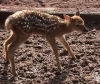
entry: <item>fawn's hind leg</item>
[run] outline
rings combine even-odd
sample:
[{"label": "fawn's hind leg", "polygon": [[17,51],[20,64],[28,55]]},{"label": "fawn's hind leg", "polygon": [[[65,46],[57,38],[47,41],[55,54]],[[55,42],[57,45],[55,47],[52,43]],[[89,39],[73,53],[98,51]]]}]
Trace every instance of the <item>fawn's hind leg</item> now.
[{"label": "fawn's hind leg", "polygon": [[15,69],[14,55],[15,50],[26,40],[28,39],[29,35],[25,35],[25,34],[18,32],[20,33],[17,33],[15,34],[16,38],[15,37],[14,41],[11,42],[8,47],[8,53],[9,59],[11,66],[12,72],[14,75],[15,77],[17,74],[17,73]]},{"label": "fawn's hind leg", "polygon": [[62,42],[62,44],[66,49],[66,51],[67,49],[69,53],[72,57],[72,58],[76,59],[76,57],[73,53],[69,45],[63,36],[61,37],[57,37],[57,39],[61,44]]},{"label": "fawn's hind leg", "polygon": [[4,42],[4,45],[5,57],[6,62],[9,62],[9,59],[7,49],[8,45],[14,40],[15,36],[13,32],[11,30],[11,33],[9,34],[11,34],[8,39]]},{"label": "fawn's hind leg", "polygon": [[56,58],[58,68],[61,72],[61,67],[59,61],[58,49],[55,41],[55,37],[50,34],[49,33],[46,37],[46,38],[50,44],[52,48]]}]

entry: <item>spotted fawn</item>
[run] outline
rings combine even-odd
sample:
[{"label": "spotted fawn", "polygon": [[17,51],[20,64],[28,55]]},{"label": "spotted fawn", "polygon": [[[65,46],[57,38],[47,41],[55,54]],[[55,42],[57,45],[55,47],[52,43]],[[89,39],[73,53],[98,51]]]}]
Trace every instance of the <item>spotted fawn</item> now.
[{"label": "spotted fawn", "polygon": [[45,36],[45,37],[50,44],[52,48],[56,58],[58,68],[61,72],[61,67],[59,62],[59,58],[57,46],[55,41],[56,39],[62,44],[72,57],[72,58],[76,59],[76,57],[73,53],[72,50],[69,45],[66,41],[64,37],[64,35],[70,33],[74,31],[86,32],[87,30],[87,29],[84,24],[84,21],[80,16],[79,10],[78,13],[77,11],[75,15],[71,17],[67,15],[64,14],[64,19],[61,18],[57,16],[48,14],[46,13],[30,10],[21,10],[23,11],[19,11],[11,15],[6,19],[5,24],[5,28],[10,31],[10,35],[8,39],[4,42],[5,57],[6,62],[10,62],[12,70],[12,72],[16,77],[17,73],[15,69],[14,56],[14,54],[15,50],[25,41],[33,34],[39,34]]}]

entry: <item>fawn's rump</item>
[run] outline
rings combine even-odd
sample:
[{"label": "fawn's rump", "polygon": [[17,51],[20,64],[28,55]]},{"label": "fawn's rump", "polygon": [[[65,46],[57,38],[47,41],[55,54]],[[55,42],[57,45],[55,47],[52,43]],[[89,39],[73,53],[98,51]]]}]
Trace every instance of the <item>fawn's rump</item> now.
[{"label": "fawn's rump", "polygon": [[11,21],[8,17],[5,22],[5,29],[9,30],[12,29]]}]

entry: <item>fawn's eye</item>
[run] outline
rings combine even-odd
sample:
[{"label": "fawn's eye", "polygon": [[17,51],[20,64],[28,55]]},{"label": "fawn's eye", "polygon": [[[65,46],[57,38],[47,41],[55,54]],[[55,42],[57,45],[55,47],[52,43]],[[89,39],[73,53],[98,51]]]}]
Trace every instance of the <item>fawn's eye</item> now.
[{"label": "fawn's eye", "polygon": [[81,25],[76,25],[76,27],[81,27]]}]

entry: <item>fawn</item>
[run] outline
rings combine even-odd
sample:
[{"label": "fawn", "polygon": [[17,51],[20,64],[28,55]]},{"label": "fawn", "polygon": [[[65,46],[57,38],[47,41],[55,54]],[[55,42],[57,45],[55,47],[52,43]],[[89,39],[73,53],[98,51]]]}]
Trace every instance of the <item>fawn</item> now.
[{"label": "fawn", "polygon": [[73,57],[72,58],[76,59],[76,57],[73,53],[72,50],[69,45],[65,40],[64,35],[68,33],[70,33],[74,31],[86,32],[88,31],[84,24],[84,20],[80,17],[80,14],[78,10],[75,15],[71,17],[67,15],[64,14],[64,18],[66,19],[63,19],[57,16],[48,14],[46,13],[41,12],[32,10],[21,10],[23,11],[19,11],[11,15],[6,19],[5,24],[5,28],[10,31],[10,35],[8,39],[4,42],[4,48],[6,56],[6,58],[5,56],[6,62],[10,62],[12,70],[12,72],[16,77],[17,73],[15,69],[14,56],[14,54],[15,50],[26,40],[33,34],[39,34],[45,36],[45,37],[50,44],[52,48],[56,58],[58,68],[61,72],[61,67],[59,62],[59,58],[57,46],[55,41],[56,39],[61,43],[62,43],[66,50],[68,50],[69,54]]}]

